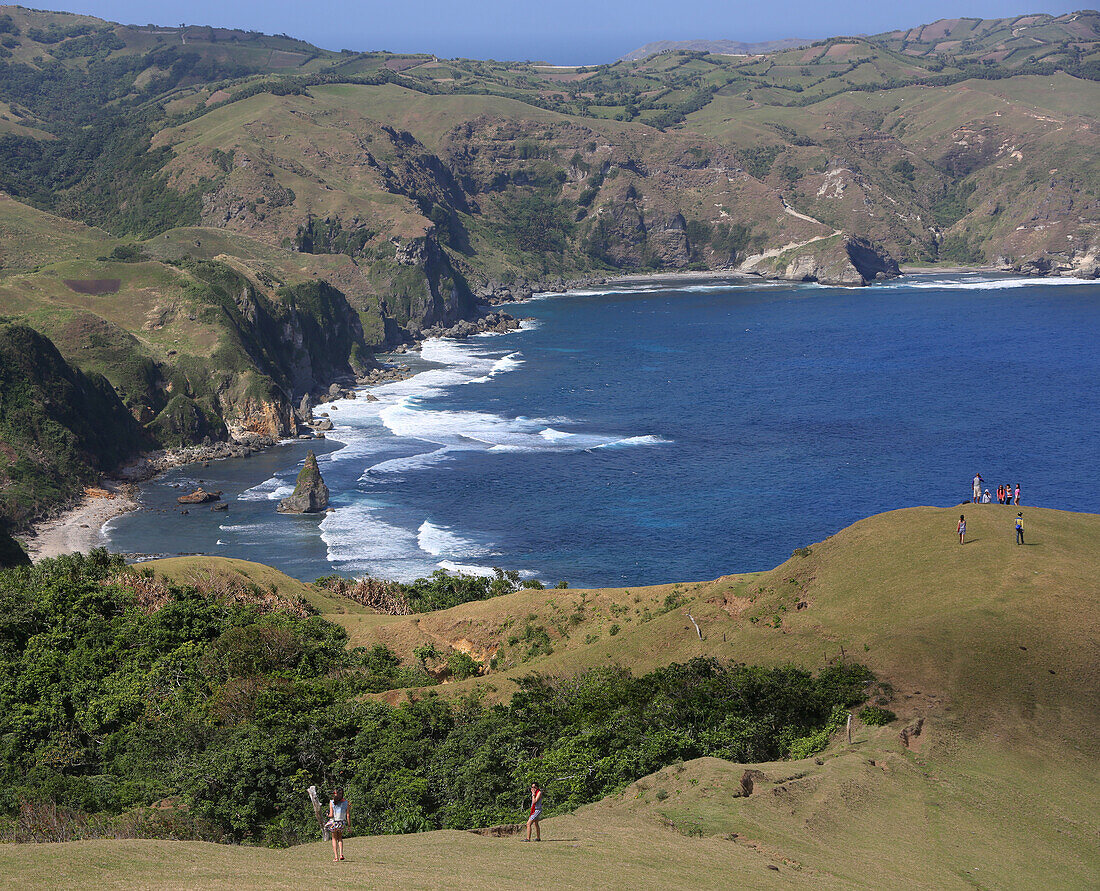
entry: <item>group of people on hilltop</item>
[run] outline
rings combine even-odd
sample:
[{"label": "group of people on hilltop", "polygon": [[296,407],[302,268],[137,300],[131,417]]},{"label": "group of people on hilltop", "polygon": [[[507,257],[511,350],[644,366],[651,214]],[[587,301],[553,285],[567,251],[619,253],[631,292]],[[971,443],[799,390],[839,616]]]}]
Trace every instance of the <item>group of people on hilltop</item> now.
[{"label": "group of people on hilltop", "polygon": [[[1010,484],[997,485],[996,500],[998,504],[1020,505],[1020,485],[1018,482],[1014,487]],[[973,480],[972,503],[992,503],[993,497],[988,488],[982,489],[984,479],[977,472]]]},{"label": "group of people on hilltop", "polygon": [[[1017,482],[1014,488],[1010,485],[1006,484],[997,487],[997,504],[1020,505],[1020,486]],[[988,489],[983,489],[984,478],[977,472],[972,481],[972,502],[987,504],[992,502],[992,497]],[[1013,521],[1016,535],[1016,545],[1024,544],[1024,523],[1022,512],[1018,512]],[[960,515],[956,530],[960,544],[965,544],[965,538],[967,529],[965,515]]]}]

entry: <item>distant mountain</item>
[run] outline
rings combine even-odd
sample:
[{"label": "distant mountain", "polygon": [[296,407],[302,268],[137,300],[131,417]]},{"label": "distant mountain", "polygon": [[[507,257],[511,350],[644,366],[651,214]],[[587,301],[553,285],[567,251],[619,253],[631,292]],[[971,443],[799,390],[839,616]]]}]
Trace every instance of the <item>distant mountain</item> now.
[{"label": "distant mountain", "polygon": [[663,52],[683,50],[725,55],[751,55],[802,47],[812,43],[810,39],[786,38],[777,40],[751,43],[729,40],[708,40],[702,39],[674,41],[658,41],[649,43],[620,57],[618,61],[637,61]]}]

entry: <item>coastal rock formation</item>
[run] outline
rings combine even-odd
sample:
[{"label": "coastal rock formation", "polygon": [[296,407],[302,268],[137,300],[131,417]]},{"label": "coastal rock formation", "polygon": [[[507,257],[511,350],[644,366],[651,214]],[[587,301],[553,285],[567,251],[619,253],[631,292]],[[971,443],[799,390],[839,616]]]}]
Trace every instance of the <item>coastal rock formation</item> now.
[{"label": "coastal rock formation", "polygon": [[1012,265],[1012,270],[1026,275],[1045,276],[1065,276],[1086,279],[1100,278],[1100,249],[1093,247],[1086,249],[1061,253],[1048,253],[1038,254]]},{"label": "coastal rock formation", "polygon": [[310,450],[304,465],[298,476],[293,494],[280,501],[277,510],[281,513],[315,513],[325,511],[329,502],[329,491],[322,478],[314,452]]},{"label": "coastal rock formation", "polygon": [[177,502],[181,504],[199,504],[221,500],[222,495],[222,491],[208,492],[199,487],[192,493],[178,497]]},{"label": "coastal rock formation", "polygon": [[768,278],[797,282],[816,282],[829,285],[850,286],[861,286],[895,277],[901,273],[897,262],[882,248],[863,238],[851,238],[839,233],[827,238],[821,238],[749,258],[741,267],[741,271],[758,274]]},{"label": "coastal rock formation", "polygon": [[504,333],[519,329],[521,325],[520,321],[506,312],[490,312],[484,316],[473,321],[461,320],[454,325],[448,328],[438,325],[420,332],[422,337],[448,337],[460,339],[486,332]]}]

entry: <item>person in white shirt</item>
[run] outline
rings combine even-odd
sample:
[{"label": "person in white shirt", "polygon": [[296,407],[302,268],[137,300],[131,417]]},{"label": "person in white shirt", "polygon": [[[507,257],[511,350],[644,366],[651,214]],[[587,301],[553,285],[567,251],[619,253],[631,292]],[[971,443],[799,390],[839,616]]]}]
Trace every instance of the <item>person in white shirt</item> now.
[{"label": "person in white shirt", "polygon": [[343,836],[350,824],[350,807],[348,802],[345,798],[342,789],[336,788],[330,803],[330,818],[326,826],[331,832],[334,856],[334,862],[345,860],[342,848]]}]

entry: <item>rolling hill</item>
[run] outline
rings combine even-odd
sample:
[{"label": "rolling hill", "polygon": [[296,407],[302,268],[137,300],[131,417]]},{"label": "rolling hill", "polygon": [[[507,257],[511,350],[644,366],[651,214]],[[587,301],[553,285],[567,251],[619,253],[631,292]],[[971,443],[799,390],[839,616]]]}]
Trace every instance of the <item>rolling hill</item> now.
[{"label": "rolling hill", "polygon": [[[817,759],[742,765],[711,758],[671,764],[602,801],[545,821],[543,844],[530,851],[514,837],[455,832],[354,838],[337,882],[348,887],[400,886],[512,887],[534,868],[564,887],[638,885],[672,887],[803,887],[876,888],[903,882],[918,887],[1089,887],[1100,873],[1095,841],[1100,702],[1097,698],[1099,517],[1027,507],[1029,545],[1014,545],[1008,507],[971,507],[972,542],[961,548],[954,537],[951,509],[913,508],[869,518],[797,553],[776,570],[708,582],[612,591],[526,591],[418,617],[380,616],[256,565],[213,558],[181,558],[152,564],[158,573],[185,579],[197,573],[240,573],[289,597],[302,596],[349,632],[349,646],[384,640],[407,659],[426,640],[504,656],[501,667],[479,678],[434,688],[455,695],[477,688],[490,696],[508,696],[513,679],[533,671],[557,676],[618,662],[637,672],[704,653],[752,663],[792,663],[812,667],[849,658],[875,670],[883,699],[899,716],[884,728],[855,724],[850,746],[841,731]],[[5,845],[0,851],[4,873],[28,882],[49,874],[76,882],[94,865],[103,888],[136,882],[152,888],[228,886],[246,868],[251,880],[272,887],[296,887],[315,875],[327,856],[321,843],[276,852],[183,842],[101,840],[58,844],[44,862],[33,848]],[[522,615],[548,631],[553,651],[509,665],[506,621]],[[745,769],[756,771],[749,796],[741,785]]]}]

